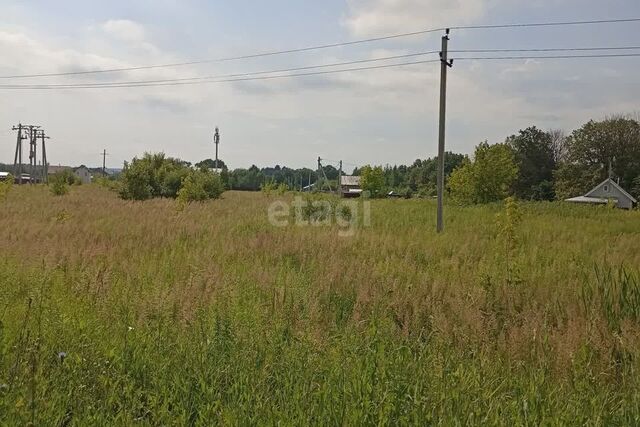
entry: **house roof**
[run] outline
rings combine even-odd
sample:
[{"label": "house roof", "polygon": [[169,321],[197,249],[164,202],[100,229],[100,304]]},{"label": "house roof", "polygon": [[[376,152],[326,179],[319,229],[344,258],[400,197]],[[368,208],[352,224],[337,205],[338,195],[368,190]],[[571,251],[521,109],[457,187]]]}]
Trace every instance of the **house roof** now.
[{"label": "house roof", "polygon": [[353,176],[343,175],[345,176],[341,176],[341,185],[346,186],[359,186],[360,184],[360,176]]},{"label": "house roof", "polygon": [[67,170],[71,170],[72,168],[68,166],[51,166],[51,164],[48,168],[48,173],[50,174],[54,174]]},{"label": "house roof", "polygon": [[609,200],[602,198],[591,197],[585,196],[580,196],[572,198],[564,200],[567,202],[580,203],[602,204],[607,204]]},{"label": "house roof", "polygon": [[590,197],[594,193],[602,186],[605,184],[609,184],[620,191],[621,193],[630,199],[633,203],[637,203],[637,200],[631,195],[627,192],[618,184],[613,180],[613,179],[609,178],[604,181],[598,185],[588,193],[587,192],[586,197]]}]

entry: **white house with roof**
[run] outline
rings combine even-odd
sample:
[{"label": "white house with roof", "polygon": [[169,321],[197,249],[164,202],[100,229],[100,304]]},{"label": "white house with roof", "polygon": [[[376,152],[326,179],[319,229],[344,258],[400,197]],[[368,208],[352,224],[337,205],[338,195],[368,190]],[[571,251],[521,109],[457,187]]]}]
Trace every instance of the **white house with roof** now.
[{"label": "white house with roof", "polygon": [[77,177],[78,177],[83,184],[90,184],[92,181],[92,173],[87,167],[83,165],[77,168],[73,168],[68,166],[51,166],[51,164],[48,168],[48,174],[53,175],[69,170]]},{"label": "white house with roof", "polygon": [[626,191],[617,183],[613,179],[608,178],[585,195],[568,199],[565,201],[575,203],[602,204],[607,204],[611,201],[615,202],[616,206],[623,209],[632,209],[637,202],[637,200]]}]

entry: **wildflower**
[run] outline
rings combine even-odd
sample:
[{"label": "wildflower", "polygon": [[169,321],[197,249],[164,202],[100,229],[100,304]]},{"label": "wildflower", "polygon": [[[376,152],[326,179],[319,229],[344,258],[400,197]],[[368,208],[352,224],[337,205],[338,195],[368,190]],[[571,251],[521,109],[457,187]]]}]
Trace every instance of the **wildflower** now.
[{"label": "wildflower", "polygon": [[67,357],[67,353],[65,352],[58,352],[57,356],[61,363],[63,363],[65,358]]}]

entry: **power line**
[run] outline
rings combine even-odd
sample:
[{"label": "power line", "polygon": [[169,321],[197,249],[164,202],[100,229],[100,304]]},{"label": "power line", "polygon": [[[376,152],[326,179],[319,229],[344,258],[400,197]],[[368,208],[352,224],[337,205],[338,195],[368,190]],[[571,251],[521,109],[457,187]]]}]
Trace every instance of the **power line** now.
[{"label": "power line", "polygon": [[[160,86],[178,85],[178,83],[189,84],[255,80],[240,78],[279,73],[287,73],[315,69],[375,62],[429,55],[439,53],[435,51],[428,51],[377,58],[291,68],[214,76],[182,78],[157,80],[70,84],[41,84],[19,85],[0,85],[0,89],[72,89],[135,87]],[[585,51],[616,50],[638,50],[640,46],[629,46],[625,47],[595,47],[561,48],[515,49],[472,49],[451,51],[459,53],[532,52]],[[625,53],[621,54],[568,55],[511,56],[491,57],[457,57],[456,60],[506,60],[529,59],[554,59],[635,57],[640,55],[633,53]],[[333,70],[337,72],[356,71],[388,67],[364,67],[355,69]],[[317,75],[314,73],[297,74],[280,76],[272,76],[278,78]],[[411,65],[415,63],[406,63],[404,64],[391,64],[391,66]]]},{"label": "power line", "polygon": [[605,54],[583,55],[550,55],[528,56],[510,56],[488,57],[459,57],[453,58],[457,61],[464,60],[507,60],[530,59],[578,59],[601,58],[610,58],[633,57],[640,57],[640,53],[631,53],[629,54]]},{"label": "power line", "polygon": [[448,27],[452,30],[486,29],[524,28],[525,27],[542,27],[565,26],[586,25],[603,24],[626,23],[640,21],[640,18],[625,18],[623,19],[591,20],[581,21],[565,21],[553,22],[531,23],[494,24],[482,25],[456,26]]},{"label": "power line", "polygon": [[89,86],[77,85],[66,87],[54,87],[43,85],[0,85],[0,89],[11,90],[54,90],[83,89],[131,88],[140,87],[154,87],[171,86],[194,85],[206,83],[220,83],[249,81],[268,80],[321,75],[335,74],[349,72],[381,69],[431,63],[439,62],[439,60],[428,60],[373,66],[351,68],[336,70],[313,72],[278,75],[273,76],[253,77],[230,79],[189,82],[175,82],[152,84],[136,84],[132,85],[124,84],[116,84],[109,86]]},{"label": "power line", "polygon": [[574,21],[527,23],[497,24],[485,25],[442,27],[365,39],[291,49],[258,53],[231,57],[198,60],[163,64],[105,69],[100,69],[54,73],[27,74],[0,76],[0,79],[11,79],[68,76],[120,72],[199,65],[208,63],[225,62],[256,58],[266,57],[343,47],[421,35],[443,31],[449,28],[453,30],[494,29],[538,27],[570,26],[581,25],[612,24],[640,22],[640,18],[627,18],[621,19]]},{"label": "power line", "polygon": [[[316,69],[359,64],[400,59],[437,54],[439,51],[430,51],[426,52],[421,52],[399,55],[376,58],[333,63],[300,67],[260,71],[234,74],[181,78],[158,80],[128,81],[118,82],[89,83],[67,84],[39,84],[38,87],[59,88],[72,88],[77,86],[86,87],[95,87],[119,85],[123,84],[132,85],[145,85],[175,82],[190,82],[205,81],[262,75],[287,72],[292,72]],[[24,86],[22,85],[0,85],[0,87],[7,86]],[[27,87],[32,85],[23,85]]]},{"label": "power line", "polygon": [[585,51],[626,50],[636,50],[640,49],[640,46],[629,46],[625,47],[584,47],[562,48],[542,48],[520,49],[473,49],[455,50],[451,50],[448,52],[463,53],[498,53],[521,52],[554,52]]},{"label": "power line", "polygon": [[[44,90],[91,89],[126,88],[149,87],[178,86],[202,84],[207,83],[219,83],[236,82],[279,79],[333,74],[358,71],[382,69],[438,62],[441,60],[425,60],[419,61],[380,65],[376,66],[360,67],[326,71],[288,74],[271,76],[253,77],[212,80],[188,81],[170,81],[163,83],[147,83],[141,84],[119,83],[108,85],[98,86],[77,84],[79,85],[58,86],[52,85],[0,85],[0,90]],[[575,59],[598,58],[635,57],[640,57],[640,54],[610,54],[588,55],[518,56],[482,57],[461,57],[453,58],[457,61],[464,60],[511,60],[534,59]]]},{"label": "power line", "polygon": [[0,76],[0,79],[17,79],[24,78],[55,77],[94,74],[121,72],[176,67],[233,61],[281,55],[333,48],[380,41],[426,34],[436,32],[443,31],[444,28],[432,29],[386,36],[339,43],[330,44],[278,51],[260,53],[231,57],[200,60],[176,63],[142,66],[117,68],[96,70],[78,71],[55,73],[28,74],[16,75]]}]

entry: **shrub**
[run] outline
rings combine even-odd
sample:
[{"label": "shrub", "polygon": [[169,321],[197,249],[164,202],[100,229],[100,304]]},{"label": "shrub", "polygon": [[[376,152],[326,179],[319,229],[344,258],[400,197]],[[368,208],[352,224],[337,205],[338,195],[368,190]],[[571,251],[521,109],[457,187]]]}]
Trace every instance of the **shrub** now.
[{"label": "shrub", "polygon": [[272,196],[271,195],[277,188],[275,182],[271,181],[265,183],[261,185],[261,191],[268,196]]},{"label": "shrub", "polygon": [[182,185],[183,180],[188,174],[190,169],[188,164],[180,160],[166,157],[163,153],[155,154],[146,153],[141,159],[134,158],[132,162],[126,164],[122,174],[121,182],[120,195],[123,199],[132,200],[145,200],[156,197],[162,197],[175,198]]},{"label": "shrub", "polygon": [[287,185],[283,183],[280,183],[276,189],[277,194],[280,195],[284,195],[289,189]]},{"label": "shrub", "polygon": [[69,188],[66,180],[62,176],[58,176],[53,179],[51,183],[50,190],[54,196],[61,196],[65,195],[69,192]]},{"label": "shrub", "polygon": [[82,185],[82,182],[80,178],[74,174],[73,170],[69,169],[66,169],[56,173],[52,178],[53,181],[61,181],[68,185]]},{"label": "shrub", "polygon": [[94,180],[94,183],[100,186],[109,190],[119,192],[121,187],[120,182],[119,180],[111,179],[103,177],[99,177]]},{"label": "shrub", "polygon": [[211,172],[207,170],[190,170],[186,176],[178,193],[178,200],[184,203],[200,201],[204,201],[210,199],[218,199],[223,192],[224,188],[220,176],[216,173]]}]

